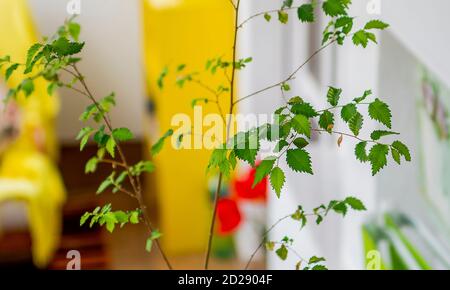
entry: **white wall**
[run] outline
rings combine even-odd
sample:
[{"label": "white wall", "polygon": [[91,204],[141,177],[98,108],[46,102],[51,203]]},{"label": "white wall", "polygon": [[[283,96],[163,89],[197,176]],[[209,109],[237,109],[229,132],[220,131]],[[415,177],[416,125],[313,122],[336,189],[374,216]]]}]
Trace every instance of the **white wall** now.
[{"label": "white wall", "polygon": [[[137,136],[142,135],[142,123],[145,93],[144,72],[141,49],[141,25],[140,0],[81,0],[81,14],[77,20],[82,26],[81,39],[87,42],[82,54],[83,60],[80,66],[95,94],[100,98],[105,96],[114,91],[117,96],[117,107],[112,113],[113,124],[129,127]],[[72,142],[81,127],[78,117],[88,103],[84,97],[67,90],[61,90],[62,107],[58,122],[58,135],[63,142]],[[68,16],[66,6],[69,0],[29,0],[34,19],[42,35],[52,35]]]}]

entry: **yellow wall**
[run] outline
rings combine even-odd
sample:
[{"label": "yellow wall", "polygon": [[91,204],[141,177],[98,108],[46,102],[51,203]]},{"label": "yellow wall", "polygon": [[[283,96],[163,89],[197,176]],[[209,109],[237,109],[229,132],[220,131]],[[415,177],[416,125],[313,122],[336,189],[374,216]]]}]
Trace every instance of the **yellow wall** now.
[{"label": "yellow wall", "polygon": [[[202,97],[209,97],[206,91],[192,84],[187,84],[184,89],[176,88],[173,74],[168,77],[163,90],[158,89],[156,81],[164,66],[170,65],[172,74],[177,64],[187,64],[186,70],[204,72],[205,63],[207,59],[219,56],[230,59],[233,33],[233,8],[227,0],[143,0],[144,8],[145,57],[150,95],[156,101],[156,112],[161,132],[165,132],[170,126],[172,115],[179,113],[187,113],[192,117],[191,99]],[[161,229],[164,234],[162,241],[164,247],[169,254],[178,254],[205,251],[211,210],[207,192],[207,178],[204,172],[211,153],[206,150],[174,150],[168,141],[166,146],[156,159],[157,167],[156,175],[161,223]],[[222,73],[212,77],[202,72],[201,78],[215,88],[221,83],[225,83]],[[217,111],[213,103],[203,108],[203,114]]]}]

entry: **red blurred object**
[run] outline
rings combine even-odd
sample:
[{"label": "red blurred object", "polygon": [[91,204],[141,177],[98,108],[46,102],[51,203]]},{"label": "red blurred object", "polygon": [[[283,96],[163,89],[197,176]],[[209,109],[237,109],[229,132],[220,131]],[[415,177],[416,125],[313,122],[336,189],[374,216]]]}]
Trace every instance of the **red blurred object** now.
[{"label": "red blurred object", "polygon": [[230,234],[238,227],[242,219],[242,217],[237,204],[236,201],[228,198],[221,198],[218,202],[217,208],[218,224],[218,233],[222,235]]},{"label": "red blurred object", "polygon": [[255,177],[256,169],[252,168],[244,176],[244,178],[239,180],[235,180],[233,185],[234,187],[235,193],[238,198],[252,200],[259,200],[265,202],[267,197],[267,176],[259,183],[253,188],[252,187]]}]

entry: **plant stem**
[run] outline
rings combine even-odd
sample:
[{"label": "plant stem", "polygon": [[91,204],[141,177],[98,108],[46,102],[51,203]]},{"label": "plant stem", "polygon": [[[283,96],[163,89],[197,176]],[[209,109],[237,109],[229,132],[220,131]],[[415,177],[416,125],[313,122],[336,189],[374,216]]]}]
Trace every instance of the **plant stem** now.
[{"label": "plant stem", "polygon": [[[229,120],[227,126],[226,141],[229,137],[231,125],[231,115],[233,114],[235,93],[236,67],[237,44],[238,32],[239,10],[240,4],[240,0],[238,0],[234,6],[235,14],[234,35],[232,53],[232,72],[230,82],[230,97],[229,116]],[[220,173],[217,187],[214,198],[214,207],[210,226],[209,235],[204,266],[204,269],[207,270],[209,266],[210,257],[213,240],[215,225],[216,221],[217,209],[223,178],[223,175],[224,174]]]},{"label": "plant stem", "polygon": [[[129,180],[134,192],[134,194],[127,193],[136,199],[138,203],[143,215],[144,221],[150,232],[154,231],[153,227],[151,224],[148,212],[143,198],[140,181],[139,177],[133,177],[131,170],[125,155],[119,143],[120,142],[116,142],[117,151],[118,151],[121,162],[118,163],[126,169]],[[77,66],[73,63],[72,67],[74,70],[76,76],[84,89],[84,92],[78,90],[74,90],[81,93],[89,98],[90,100],[96,107],[99,112],[103,112],[100,105],[90,90],[83,76],[80,72]],[[173,269],[171,264],[161,247],[159,241],[155,239],[155,243],[168,268]],[[112,134],[113,130],[112,124],[108,114],[101,114],[104,122],[111,134]]]}]

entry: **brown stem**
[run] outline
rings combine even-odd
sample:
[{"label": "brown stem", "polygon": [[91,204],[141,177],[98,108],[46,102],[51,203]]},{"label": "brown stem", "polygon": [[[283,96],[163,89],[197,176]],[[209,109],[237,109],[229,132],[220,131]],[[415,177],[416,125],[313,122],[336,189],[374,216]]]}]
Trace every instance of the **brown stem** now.
[{"label": "brown stem", "polygon": [[[151,224],[148,212],[143,197],[141,189],[141,185],[139,177],[133,177],[131,170],[131,168],[128,163],[125,155],[119,143],[117,142],[116,146],[118,151],[121,162],[126,169],[128,177],[134,192],[135,192],[134,197],[138,202],[138,203],[143,215],[145,223],[151,233],[154,231],[153,227]],[[99,112],[102,112],[102,108],[90,90],[85,81],[83,76],[80,72],[75,64],[73,64],[72,67],[75,71],[75,73],[85,91],[85,95],[89,98],[96,107]],[[159,241],[155,239],[155,243],[167,266],[169,269],[173,269],[171,264],[161,247]],[[113,128],[108,114],[101,114],[105,124],[112,135]]]},{"label": "brown stem", "polygon": [[[232,52],[232,71],[230,83],[230,99],[229,116],[229,120],[227,126],[226,141],[230,132],[231,125],[231,121],[230,120],[233,113],[235,92],[236,68],[237,43],[239,14],[240,0],[238,0],[235,6],[234,5],[235,13],[234,36]],[[204,269],[207,270],[209,266],[210,256],[212,245],[213,239],[216,220],[217,211],[217,207],[220,193],[222,185],[223,175],[224,174],[220,173],[217,187],[214,198],[214,207],[210,226],[209,235],[204,265]]]}]

